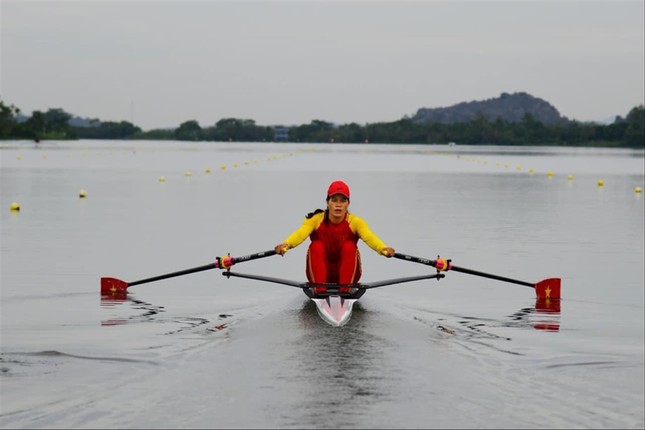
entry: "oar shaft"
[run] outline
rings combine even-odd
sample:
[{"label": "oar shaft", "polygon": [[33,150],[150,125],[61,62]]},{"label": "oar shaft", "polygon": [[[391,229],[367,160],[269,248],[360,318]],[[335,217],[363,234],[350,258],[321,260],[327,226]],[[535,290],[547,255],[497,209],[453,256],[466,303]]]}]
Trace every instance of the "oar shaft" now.
[{"label": "oar shaft", "polygon": [[170,273],[132,282],[127,283],[130,286],[132,286],[146,283],[165,279],[179,276],[207,270],[213,269],[218,267],[218,262],[217,262],[193,268]]},{"label": "oar shaft", "polygon": [[[452,265],[451,264],[449,270],[451,270],[468,274],[485,277],[492,279],[513,283],[530,287],[534,288],[535,284],[523,281],[477,271]],[[436,261],[434,260],[427,259],[399,253],[395,253],[394,256],[396,258],[436,267]]]},{"label": "oar shaft", "polygon": [[[193,273],[217,268],[221,268],[220,259],[219,259],[214,262],[201,266],[165,274],[128,283],[128,286],[132,286],[155,281],[161,280],[184,275]],[[271,256],[276,254],[275,250],[271,250],[238,257],[232,257],[229,264],[232,265],[238,263]]]},{"label": "oar shaft", "polygon": [[500,276],[486,273],[456,266],[451,266],[450,269],[451,270],[468,274],[479,276],[506,282],[513,283],[530,287],[534,288],[535,284],[523,281]]}]

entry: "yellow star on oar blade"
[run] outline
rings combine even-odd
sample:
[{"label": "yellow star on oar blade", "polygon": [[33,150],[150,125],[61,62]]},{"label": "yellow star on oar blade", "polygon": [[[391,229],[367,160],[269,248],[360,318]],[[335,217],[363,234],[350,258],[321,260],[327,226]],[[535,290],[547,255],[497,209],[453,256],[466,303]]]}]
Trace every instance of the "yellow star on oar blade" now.
[{"label": "yellow star on oar blade", "polygon": [[551,289],[547,286],[547,288],[545,290],[546,298],[550,298]]}]

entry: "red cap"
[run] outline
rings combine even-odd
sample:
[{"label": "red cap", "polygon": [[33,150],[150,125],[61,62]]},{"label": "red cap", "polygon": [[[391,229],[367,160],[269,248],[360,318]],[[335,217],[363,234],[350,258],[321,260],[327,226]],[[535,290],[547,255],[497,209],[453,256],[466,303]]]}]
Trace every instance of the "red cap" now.
[{"label": "red cap", "polygon": [[350,197],[350,193],[348,185],[342,181],[338,180],[331,183],[328,189],[327,198],[337,194],[341,194],[349,199]]}]

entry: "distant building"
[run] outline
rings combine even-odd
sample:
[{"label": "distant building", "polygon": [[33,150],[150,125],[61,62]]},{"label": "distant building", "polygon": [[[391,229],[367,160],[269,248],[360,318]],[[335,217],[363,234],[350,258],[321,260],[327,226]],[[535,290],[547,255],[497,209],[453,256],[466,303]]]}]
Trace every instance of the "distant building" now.
[{"label": "distant building", "polygon": [[273,126],[274,132],[274,140],[277,141],[288,141],[289,137],[288,132],[289,134],[290,127],[286,126]]}]

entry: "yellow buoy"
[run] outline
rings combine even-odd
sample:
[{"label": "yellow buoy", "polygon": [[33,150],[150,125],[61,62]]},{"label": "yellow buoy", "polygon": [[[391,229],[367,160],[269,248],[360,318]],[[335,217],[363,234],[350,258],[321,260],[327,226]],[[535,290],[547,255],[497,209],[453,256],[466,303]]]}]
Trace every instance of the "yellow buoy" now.
[{"label": "yellow buoy", "polygon": [[191,177],[191,172],[190,171],[186,171],[185,174],[185,176],[189,177],[190,175]]},{"label": "yellow buoy", "polygon": [[518,166],[517,165],[516,170],[521,171],[522,170],[522,166]]},{"label": "yellow buoy", "polygon": [[10,210],[13,211],[18,211],[20,210],[20,206],[19,203],[15,202],[12,202],[10,205]]},{"label": "yellow buoy", "polygon": [[552,171],[548,171],[547,174],[548,177],[552,177],[553,176],[553,172]]},{"label": "yellow buoy", "polygon": [[226,165],[224,164],[223,163],[220,167],[221,170],[226,170]]},{"label": "yellow buoy", "polygon": [[573,175],[569,174],[567,177],[567,178],[569,181],[573,180]]},{"label": "yellow buoy", "polygon": [[17,155],[17,160],[22,160],[22,156],[20,154],[18,157]]},{"label": "yellow buoy", "polygon": [[159,182],[165,182],[166,180],[167,179],[163,176],[160,176],[159,178]]},{"label": "yellow buoy", "polygon": [[207,167],[205,170],[205,173],[211,173],[211,169]]},{"label": "yellow buoy", "polygon": [[81,198],[85,198],[87,195],[87,191],[85,189],[81,189],[79,192],[79,197]]},{"label": "yellow buoy", "polygon": [[601,179],[597,181],[597,185],[600,187],[604,186],[604,181]]},{"label": "yellow buoy", "polygon": [[642,193],[642,188],[637,186],[634,190],[636,194],[637,193],[639,194]]}]

